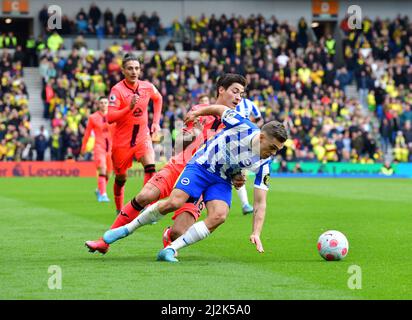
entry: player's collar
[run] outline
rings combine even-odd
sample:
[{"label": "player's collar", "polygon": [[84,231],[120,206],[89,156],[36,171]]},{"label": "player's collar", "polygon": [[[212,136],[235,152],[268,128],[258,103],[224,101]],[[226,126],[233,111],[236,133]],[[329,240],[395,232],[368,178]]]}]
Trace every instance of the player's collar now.
[{"label": "player's collar", "polygon": [[126,79],[124,79],[123,82],[124,86],[130,90],[135,94],[138,94],[139,96],[138,88],[139,90],[139,80],[137,80],[137,84],[136,89],[134,89],[128,85]]}]

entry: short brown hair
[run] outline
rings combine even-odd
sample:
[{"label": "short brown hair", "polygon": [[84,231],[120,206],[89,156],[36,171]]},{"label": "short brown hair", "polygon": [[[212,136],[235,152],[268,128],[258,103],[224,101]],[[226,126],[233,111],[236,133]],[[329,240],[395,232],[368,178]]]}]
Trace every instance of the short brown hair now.
[{"label": "short brown hair", "polygon": [[230,73],[226,73],[219,77],[216,84],[216,90],[217,94],[216,95],[218,98],[219,94],[219,88],[222,87],[226,90],[234,83],[238,83],[242,85],[244,87],[246,87],[247,83],[247,81],[245,77],[239,74]]},{"label": "short brown hair", "polygon": [[277,139],[280,143],[284,143],[288,138],[288,134],[286,129],[284,125],[280,122],[275,120],[267,123],[262,126],[261,131],[266,133],[269,137],[273,137]]}]

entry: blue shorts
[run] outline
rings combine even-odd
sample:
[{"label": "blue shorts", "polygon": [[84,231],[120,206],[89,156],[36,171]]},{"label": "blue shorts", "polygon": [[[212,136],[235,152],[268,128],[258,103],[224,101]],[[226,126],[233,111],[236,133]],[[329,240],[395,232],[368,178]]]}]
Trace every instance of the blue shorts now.
[{"label": "blue shorts", "polygon": [[231,184],[220,177],[208,171],[199,164],[193,163],[195,164],[187,164],[177,181],[174,188],[182,190],[190,196],[190,202],[196,202],[203,193],[203,201],[206,203],[213,200],[220,200],[226,202],[230,208],[232,196],[231,194],[232,188]]}]

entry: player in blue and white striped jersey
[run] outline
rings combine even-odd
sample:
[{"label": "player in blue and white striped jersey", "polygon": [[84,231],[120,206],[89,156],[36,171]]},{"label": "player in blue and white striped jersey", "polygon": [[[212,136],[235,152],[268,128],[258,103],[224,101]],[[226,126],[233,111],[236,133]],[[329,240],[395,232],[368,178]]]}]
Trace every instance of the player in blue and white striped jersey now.
[{"label": "player in blue and white striped jersey", "polygon": [[[259,108],[249,99],[243,98],[241,102],[236,106],[236,111],[244,117],[250,119],[254,120],[258,127],[262,127],[263,121]],[[249,203],[247,190],[245,185],[236,190],[238,194],[239,198],[241,202],[242,210],[243,214],[249,214],[253,213],[253,207]]]},{"label": "player in blue and white striped jersey", "polygon": [[243,98],[241,102],[237,105],[236,110],[236,111],[244,117],[250,119],[254,120],[258,127],[260,127],[263,125],[263,121],[260,110],[259,109],[254,102],[253,103],[250,99],[244,98]]},{"label": "player in blue and white striped jersey", "polygon": [[283,147],[287,137],[286,129],[281,123],[274,121],[265,124],[261,129],[235,111],[225,106],[219,105],[212,105],[188,113],[186,121],[195,121],[200,115],[211,115],[220,116],[225,128],[202,146],[186,166],[178,180],[168,200],[160,201],[146,208],[137,218],[117,232],[117,229],[111,230],[112,234],[119,238],[129,235],[138,228],[158,220],[166,214],[179,208],[187,202],[197,202],[202,194],[207,210],[207,217],[202,221],[195,223],[181,236],[175,240],[158,254],[158,260],[176,262],[175,253],[180,249],[204,239],[226,220],[231,204],[231,177],[246,168],[253,170],[257,173],[254,187],[255,205],[253,220],[253,230],[249,240],[255,244],[259,253],[264,251],[260,236],[266,211],[266,201],[269,177],[269,169],[268,164],[271,156],[275,155]]}]

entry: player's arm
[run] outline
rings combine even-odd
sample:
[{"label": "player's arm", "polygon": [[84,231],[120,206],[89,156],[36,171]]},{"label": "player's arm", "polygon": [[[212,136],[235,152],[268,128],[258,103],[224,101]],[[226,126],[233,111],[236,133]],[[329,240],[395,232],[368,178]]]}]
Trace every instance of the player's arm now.
[{"label": "player's arm", "polygon": [[266,211],[267,190],[262,189],[254,187],[254,202],[253,206],[254,210],[253,221],[253,228],[252,233],[250,237],[250,241],[256,245],[257,252],[263,253],[264,249],[262,243],[260,239],[260,235],[263,227]]},{"label": "player's arm", "polygon": [[160,120],[162,108],[162,104],[163,100],[162,96],[155,86],[153,84],[153,89],[151,98],[153,102],[153,121],[151,131],[151,133],[155,133],[160,131]]},{"label": "player's arm", "polygon": [[93,128],[93,123],[92,118],[89,118],[84,135],[83,137],[81,149],[81,153],[83,154],[86,150],[87,143],[89,139],[91,132]]},{"label": "player's arm", "polygon": [[195,122],[198,117],[203,116],[211,115],[215,116],[219,116],[221,117],[226,110],[230,110],[230,108],[226,106],[222,105],[209,105],[211,106],[206,106],[193,111],[189,111],[186,116],[185,119],[185,123],[192,121]]},{"label": "player's arm", "polygon": [[258,168],[255,179],[254,184],[254,209],[253,226],[252,233],[250,237],[250,241],[256,245],[256,249],[261,253],[264,252],[263,246],[260,239],[260,235],[262,230],[266,212],[266,206],[267,194],[269,187],[270,171],[270,167],[269,160]]},{"label": "player's arm", "polygon": [[108,110],[107,119],[110,124],[118,121],[128,114],[134,109],[137,99],[137,95],[134,95],[132,98],[128,108],[125,108],[119,109],[119,107],[121,103],[120,96],[117,91],[112,90],[109,97],[109,106]]}]

